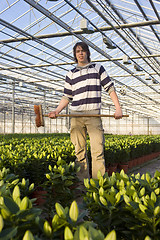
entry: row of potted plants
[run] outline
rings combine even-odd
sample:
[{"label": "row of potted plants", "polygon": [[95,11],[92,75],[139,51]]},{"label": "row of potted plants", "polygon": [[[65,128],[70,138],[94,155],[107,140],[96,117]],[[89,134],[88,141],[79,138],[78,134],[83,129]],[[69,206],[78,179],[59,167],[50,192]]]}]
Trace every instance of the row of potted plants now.
[{"label": "row of potted plants", "polygon": [[[36,240],[59,239],[69,240],[75,239],[79,240],[84,239],[88,240],[90,239],[109,240],[113,239],[116,240],[116,235],[115,231],[112,231],[105,237],[103,233],[95,227],[97,225],[92,222],[83,222],[83,216],[79,214],[78,206],[75,200],[64,209],[60,203],[56,202],[54,207],[55,211],[52,216],[52,220],[50,224],[46,218],[42,216],[42,209],[35,207],[34,203],[35,199],[30,198],[31,194],[34,190],[34,184],[28,185],[28,180],[24,179],[20,182],[16,175],[10,173],[9,169],[3,168],[0,172],[0,191],[1,195],[0,200],[0,239],[3,240]],[[60,195],[58,199],[61,199]]]},{"label": "row of potted plants", "polygon": [[154,178],[148,173],[142,175],[138,174],[129,176],[122,171],[119,173],[113,173],[109,178],[107,173],[103,178],[99,172],[98,179],[85,179],[84,183],[86,187],[87,192],[84,198],[89,211],[90,219],[91,220],[98,224],[99,228],[104,234],[112,229],[116,230],[117,239],[133,240],[144,240],[146,235],[150,236],[151,240],[156,240],[160,239],[160,172],[156,171]]},{"label": "row of potted plants", "polygon": [[[53,135],[45,135],[41,134],[33,136],[35,135],[16,135],[10,139],[8,136],[0,136],[1,140],[0,145],[0,166],[3,167],[10,168],[12,172],[16,174],[18,173],[21,178],[23,177],[27,178],[32,182],[38,185],[45,180],[45,173],[48,169],[49,164],[53,167],[57,161],[65,160],[68,163],[75,160],[75,154],[74,147],[69,138],[69,134],[56,134],[53,138]],[[119,136],[105,135],[105,150],[104,150],[106,165],[106,169],[115,164],[130,164],[133,159],[153,153],[159,151],[160,147],[160,136]],[[88,151],[88,157],[91,164],[90,147],[88,139],[87,143]]]},{"label": "row of potted plants", "polygon": [[[1,194],[0,201],[0,239],[11,240],[9,239],[22,240],[41,240],[46,239],[83,240],[121,240],[119,239],[128,240],[132,239],[139,240],[159,240],[159,229],[160,221],[158,220],[160,216],[159,197],[160,188],[159,183],[160,174],[158,171],[152,179],[149,174],[143,176],[135,175],[129,178],[124,172],[113,174],[109,178],[107,174],[103,177],[98,172],[98,179],[85,179],[86,193],[84,197],[83,211],[79,212],[79,208],[75,199],[68,205],[66,201],[66,206],[62,206],[63,198],[65,196],[60,195],[55,204],[50,206],[50,209],[53,209],[50,220],[46,219],[46,217],[43,213],[43,209],[35,207],[35,199],[31,198],[31,194],[34,190],[34,184],[29,184],[28,180],[24,179],[21,182],[16,175],[10,173],[8,169],[3,168],[0,172],[0,190]],[[59,187],[63,186],[64,192],[71,184],[64,184],[66,179],[62,177],[68,176],[68,172],[75,172],[79,170],[75,168],[74,163],[69,164],[68,169],[64,170],[61,164],[59,166],[59,170],[56,174],[61,176],[62,183]],[[46,182],[45,187],[47,191],[49,186],[57,184],[57,178],[54,178],[53,169],[49,167],[50,173],[46,173]],[[76,180],[73,176],[71,181]]]}]

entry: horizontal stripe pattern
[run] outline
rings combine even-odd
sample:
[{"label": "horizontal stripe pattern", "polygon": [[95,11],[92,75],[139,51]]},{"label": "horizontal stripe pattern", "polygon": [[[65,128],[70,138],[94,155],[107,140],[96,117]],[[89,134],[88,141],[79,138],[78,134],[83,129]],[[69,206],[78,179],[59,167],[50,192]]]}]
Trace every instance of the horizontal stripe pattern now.
[{"label": "horizontal stripe pattern", "polygon": [[99,91],[97,92],[101,91],[101,86],[93,85],[86,85],[88,86],[77,88],[79,89],[74,89],[76,90],[72,92],[72,95],[73,97],[79,94],[86,92],[89,92],[87,91],[91,92],[91,91],[95,92]]},{"label": "horizontal stripe pattern", "polygon": [[73,102],[72,106],[77,106],[86,104],[97,103],[95,104],[100,103],[101,103],[101,98],[99,97],[95,98],[86,98],[78,100]]},{"label": "horizontal stripe pattern", "polygon": [[68,72],[66,78],[64,90],[64,94],[65,98],[68,98],[69,102],[71,99],[71,107],[70,107],[72,111],[83,111],[95,109],[100,109],[101,107],[101,91],[102,85],[107,92],[108,92],[111,86],[112,88],[113,84],[113,83],[102,65],[90,63],[90,64],[82,68],[75,68]]}]

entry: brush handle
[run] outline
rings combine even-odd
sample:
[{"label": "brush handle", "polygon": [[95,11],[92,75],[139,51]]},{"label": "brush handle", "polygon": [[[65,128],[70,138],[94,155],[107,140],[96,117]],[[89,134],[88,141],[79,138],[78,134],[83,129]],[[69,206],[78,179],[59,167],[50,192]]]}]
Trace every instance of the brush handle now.
[{"label": "brush handle", "polygon": [[[100,114],[58,114],[55,116],[60,117],[114,117],[114,115]],[[129,115],[122,115],[122,117],[129,117]],[[48,117],[48,114],[45,114],[42,116],[47,117]]]}]

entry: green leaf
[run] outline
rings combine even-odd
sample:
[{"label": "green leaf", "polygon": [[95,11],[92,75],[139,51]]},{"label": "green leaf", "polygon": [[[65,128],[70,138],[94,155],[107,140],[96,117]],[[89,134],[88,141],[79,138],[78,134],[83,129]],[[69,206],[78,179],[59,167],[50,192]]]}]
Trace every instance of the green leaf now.
[{"label": "green leaf", "polygon": [[99,195],[102,196],[104,195],[104,191],[103,187],[100,187],[99,191]]},{"label": "green leaf", "polygon": [[18,185],[17,184],[14,188],[12,195],[13,199],[16,200],[16,198],[20,197],[20,190]]},{"label": "green leaf", "polygon": [[84,226],[80,226],[79,229],[79,240],[89,240],[88,233],[85,227]]},{"label": "green leaf", "polygon": [[50,174],[46,174],[46,178],[50,180],[51,179]]},{"label": "green leaf", "polygon": [[119,191],[115,196],[116,200],[116,204],[117,203],[120,201],[121,197],[121,195]]},{"label": "green leaf", "polygon": [[4,203],[5,205],[12,214],[16,214],[19,210],[19,208],[17,204],[13,201],[14,200],[9,197],[4,197]]},{"label": "green leaf", "polygon": [[10,217],[11,213],[8,209],[3,208],[2,207],[1,212],[3,219],[6,219]]},{"label": "green leaf", "polygon": [[75,222],[77,221],[79,213],[78,206],[76,202],[77,201],[73,201],[72,203],[69,211],[69,215],[72,221]]},{"label": "green leaf", "polygon": [[68,226],[66,226],[64,232],[64,240],[73,240],[74,239],[73,236],[72,232]]},{"label": "green leaf", "polygon": [[157,200],[157,198],[154,192],[152,192],[151,195],[151,200],[154,202],[158,201]]},{"label": "green leaf", "polygon": [[0,240],[9,240],[13,239],[14,235],[15,237],[17,233],[17,227],[13,227],[11,228],[7,228],[3,230],[2,231],[0,234]]},{"label": "green leaf", "polygon": [[105,206],[107,206],[107,202],[104,197],[100,196],[100,198],[99,198],[101,203]]},{"label": "green leaf", "polygon": [[35,238],[33,236],[32,232],[28,230],[27,230],[24,235],[23,239],[21,240],[35,240]]},{"label": "green leaf", "polygon": [[120,171],[120,176],[123,177],[125,177],[125,173],[123,169]]},{"label": "green leaf", "polygon": [[52,228],[54,229],[57,225],[59,220],[59,216],[57,214],[55,215],[54,216],[52,220]]},{"label": "green leaf", "polygon": [[94,228],[90,226],[89,227],[89,239],[98,240],[104,240],[104,236],[102,232],[101,231]]},{"label": "green leaf", "polygon": [[148,236],[146,236],[144,240],[153,240]]},{"label": "green leaf", "polygon": [[87,178],[88,179],[84,179],[84,183],[85,187],[89,189],[90,187],[89,183],[89,179]]},{"label": "green leaf", "polygon": [[93,198],[96,203],[98,203],[98,199],[99,201],[98,196],[94,191],[93,194]]},{"label": "green leaf", "polygon": [[154,178],[156,178],[160,177],[160,171],[156,170],[155,175],[154,173]]},{"label": "green leaf", "polygon": [[28,197],[24,197],[21,202],[20,205],[20,210],[26,210],[27,209],[29,205],[29,201]]},{"label": "green leaf", "polygon": [[21,201],[20,197],[18,198],[16,198],[15,202],[18,206],[19,207],[20,207]]},{"label": "green leaf", "polygon": [[11,182],[12,185],[16,185],[19,181],[19,179],[16,179]]},{"label": "green leaf", "polygon": [[90,181],[90,183],[92,187],[96,187],[96,185],[95,181],[91,178]]},{"label": "green leaf", "polygon": [[116,234],[115,230],[112,230],[106,237],[104,240],[116,240]]},{"label": "green leaf", "polygon": [[19,214],[18,212],[17,217],[23,221],[29,221],[33,220],[38,216],[41,214],[41,209],[37,208],[30,208],[32,209],[22,210],[24,211],[19,211]]},{"label": "green leaf", "polygon": [[102,176],[101,172],[100,171],[99,169],[97,173],[97,177],[99,180]]},{"label": "green leaf", "polygon": [[124,200],[127,205],[130,205],[130,198],[126,195],[122,196],[124,197]]},{"label": "green leaf", "polygon": [[154,216],[158,215],[160,212],[160,206],[157,206],[154,210]]},{"label": "green leaf", "polygon": [[139,196],[140,194],[140,197],[144,196],[145,192],[145,188],[143,187],[140,191]]},{"label": "green leaf", "polygon": [[154,190],[157,196],[158,195],[160,194],[160,188],[158,188]]},{"label": "green leaf", "polygon": [[99,182],[99,186],[102,187],[104,183],[104,181],[103,177],[100,177]]},{"label": "green leaf", "polygon": [[2,231],[4,224],[3,218],[1,214],[0,215],[0,233]]},{"label": "green leaf", "polygon": [[48,221],[45,221],[44,224],[43,228],[44,232],[45,233],[47,237],[51,237],[52,233],[52,229]]},{"label": "green leaf", "polygon": [[25,187],[26,183],[25,177],[24,179],[23,177],[21,185],[24,187]]},{"label": "green leaf", "polygon": [[59,217],[66,218],[65,210],[64,209],[61,204],[57,203],[55,205],[56,211]]},{"label": "green leaf", "polygon": [[34,183],[32,183],[29,187],[29,191],[32,191],[34,188]]},{"label": "green leaf", "polygon": [[142,212],[145,213],[145,210],[147,210],[147,207],[143,206],[145,205],[139,204],[139,207]]},{"label": "green leaf", "polygon": [[149,173],[146,173],[146,179],[148,183],[150,183],[151,177]]}]

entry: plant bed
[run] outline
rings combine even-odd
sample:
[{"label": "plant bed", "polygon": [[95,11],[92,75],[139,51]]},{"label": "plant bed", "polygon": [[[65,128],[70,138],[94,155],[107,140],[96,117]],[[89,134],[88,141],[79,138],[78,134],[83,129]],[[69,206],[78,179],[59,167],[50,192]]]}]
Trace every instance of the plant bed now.
[{"label": "plant bed", "polygon": [[129,161],[129,169],[133,168],[134,167],[138,166],[144,163],[154,159],[158,157],[159,155],[160,157],[160,152],[154,152],[156,153],[151,153],[147,155],[145,155],[141,157],[133,159]]},{"label": "plant bed", "polygon": [[34,203],[35,205],[39,207],[43,207],[45,204],[46,203],[47,191],[42,188],[36,188],[31,195],[31,198],[35,198],[36,199]]},{"label": "plant bed", "polygon": [[118,164],[118,169],[121,170],[119,171],[124,170],[125,173],[129,172],[128,171],[128,163],[124,164],[126,163],[122,163]]},{"label": "plant bed", "polygon": [[[122,169],[121,173],[116,172],[109,177],[106,175],[102,177],[99,171],[98,179],[94,179],[86,180],[85,184],[87,191],[85,198],[84,197],[89,212],[90,220],[96,223],[101,231],[105,234],[113,229],[116,231],[118,240],[122,239],[127,240],[135,239],[136,240],[142,240],[146,239],[159,240],[160,238],[160,192],[160,172],[156,171],[154,177],[152,178],[149,173],[143,174],[142,176],[139,174],[127,176]],[[145,237],[148,235],[148,238]]]}]

